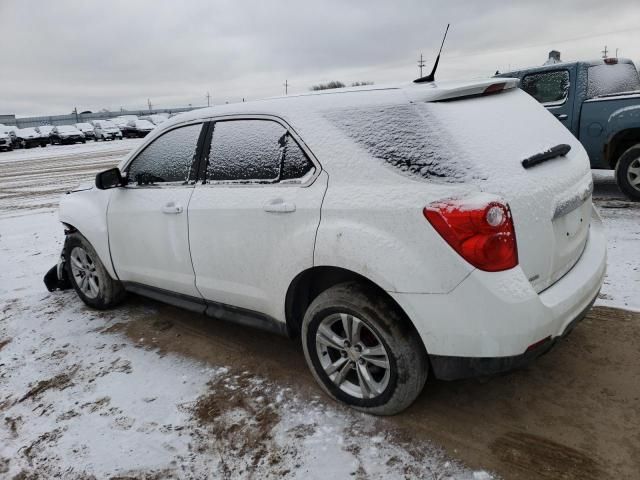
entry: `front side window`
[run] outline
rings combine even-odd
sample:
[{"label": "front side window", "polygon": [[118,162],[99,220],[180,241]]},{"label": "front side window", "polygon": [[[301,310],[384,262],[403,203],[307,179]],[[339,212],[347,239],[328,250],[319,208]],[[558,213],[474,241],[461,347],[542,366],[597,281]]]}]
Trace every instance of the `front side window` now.
[{"label": "front side window", "polygon": [[557,71],[547,72],[527,75],[522,79],[522,89],[533,97],[539,102],[544,105],[551,105],[564,103],[568,95],[569,87],[569,72],[566,70],[561,70]]},{"label": "front side window", "polygon": [[195,155],[202,124],[196,124],[171,130],[155,140],[148,146],[133,160],[128,169],[128,180],[139,185],[167,182],[184,182],[188,180],[190,171]]},{"label": "front side window", "polygon": [[214,127],[207,169],[207,181],[214,181],[274,183],[283,180],[293,180],[302,178],[315,167],[296,142],[282,125],[276,122],[267,120],[232,120],[217,122]]}]

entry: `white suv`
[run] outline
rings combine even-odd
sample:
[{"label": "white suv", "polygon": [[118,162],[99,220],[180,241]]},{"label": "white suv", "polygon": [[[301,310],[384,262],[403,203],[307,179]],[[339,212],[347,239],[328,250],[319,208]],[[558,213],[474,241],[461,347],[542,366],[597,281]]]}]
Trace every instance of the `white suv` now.
[{"label": "white suv", "polygon": [[428,372],[445,380],[514,369],[545,352],[582,317],[598,295],[605,271],[606,251],[602,224],[591,202],[592,181],[587,156],[579,142],[532,98],[517,88],[514,80],[504,79],[462,84],[413,84],[395,88],[369,87],[214,107],[182,114],[162,124],[118,166],[96,176],[96,188],[65,195],[59,209],[67,234],[61,262],[44,277],[50,290],[71,285],[86,304],[101,309],[117,305],[128,290],[215,317],[301,337],[307,363],[321,387],[333,397],[371,414],[394,414],[410,405],[423,388]]},{"label": "white suv", "polygon": [[110,139],[113,140],[118,139],[122,140],[123,136],[121,132],[116,125],[112,122],[108,120],[93,120],[92,123],[94,131],[94,139],[96,142],[100,140],[106,141]]}]

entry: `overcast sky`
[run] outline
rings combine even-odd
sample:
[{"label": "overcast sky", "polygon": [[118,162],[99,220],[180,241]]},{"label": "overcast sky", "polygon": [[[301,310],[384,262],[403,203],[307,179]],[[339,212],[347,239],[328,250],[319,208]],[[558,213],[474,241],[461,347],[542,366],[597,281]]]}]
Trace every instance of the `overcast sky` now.
[{"label": "overcast sky", "polygon": [[157,108],[206,104],[205,92],[211,92],[213,103],[233,102],[283,94],[285,79],[290,83],[289,93],[306,92],[312,84],[338,79],[346,83],[367,80],[378,84],[413,80],[418,74],[417,59],[422,51],[430,69],[447,22],[452,23],[437,77],[441,80],[488,76],[497,70],[543,64],[550,49],[560,49],[564,60],[598,58],[606,43],[611,53],[640,61],[640,0],[617,0],[611,3],[600,0],[473,1],[331,0],[280,0],[72,1],[0,0],[0,114],[14,113],[18,116],[69,113],[77,105],[78,111],[146,107],[148,97]]}]

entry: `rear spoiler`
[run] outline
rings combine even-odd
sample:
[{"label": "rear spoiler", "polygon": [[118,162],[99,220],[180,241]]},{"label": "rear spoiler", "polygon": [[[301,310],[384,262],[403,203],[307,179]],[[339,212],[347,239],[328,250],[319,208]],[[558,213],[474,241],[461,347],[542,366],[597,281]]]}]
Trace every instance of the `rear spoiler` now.
[{"label": "rear spoiler", "polygon": [[520,80],[516,78],[493,78],[485,81],[480,81],[476,83],[463,83],[458,85],[454,84],[450,86],[440,86],[436,91],[431,92],[427,101],[432,102],[448,101],[473,97],[483,96],[500,93],[509,90],[517,88]]}]

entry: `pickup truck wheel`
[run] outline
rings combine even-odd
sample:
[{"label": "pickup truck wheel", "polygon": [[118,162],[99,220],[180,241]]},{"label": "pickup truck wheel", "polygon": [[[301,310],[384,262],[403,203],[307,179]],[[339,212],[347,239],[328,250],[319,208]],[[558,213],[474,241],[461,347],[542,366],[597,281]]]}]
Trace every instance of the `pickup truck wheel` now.
[{"label": "pickup truck wheel", "polygon": [[623,193],[632,200],[636,201],[640,201],[640,143],[625,151],[621,156],[616,166],[616,182]]},{"label": "pickup truck wheel", "polygon": [[75,291],[84,303],[93,308],[100,309],[106,309],[111,308],[121,303],[125,296],[125,292],[120,282],[111,278],[91,244],[79,232],[68,235],[65,245],[65,253],[67,274]]},{"label": "pickup truck wheel", "polygon": [[301,335],[306,361],[315,379],[328,395],[361,411],[379,415],[393,415],[405,409],[415,400],[422,390],[428,374],[427,354],[416,332],[397,308],[373,290],[357,282],[348,282],[329,288],[314,299],[304,316]]}]

